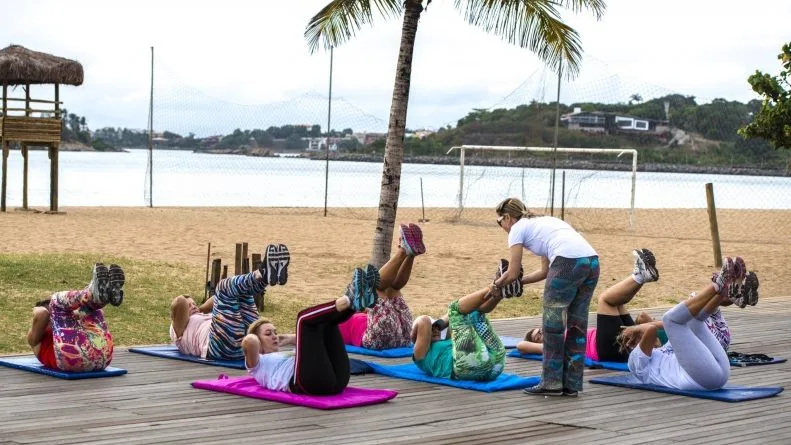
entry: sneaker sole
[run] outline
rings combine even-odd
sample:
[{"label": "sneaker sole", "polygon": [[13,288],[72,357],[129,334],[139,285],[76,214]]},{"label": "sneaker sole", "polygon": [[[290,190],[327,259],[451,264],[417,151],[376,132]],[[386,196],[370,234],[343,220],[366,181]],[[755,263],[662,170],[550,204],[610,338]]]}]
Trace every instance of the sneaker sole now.
[{"label": "sneaker sole", "polygon": [[407,234],[410,230],[409,226],[405,224],[400,224],[399,227],[400,231],[401,247],[406,251],[407,255],[412,256],[416,255],[412,248],[409,244],[407,240]]},{"label": "sneaker sole", "polygon": [[419,255],[425,252],[425,247],[422,242],[422,232],[419,227],[413,224],[401,226],[402,232],[402,239],[409,251],[415,256]]},{"label": "sneaker sole", "polygon": [[659,277],[659,273],[656,267],[656,261],[655,256],[651,250],[647,249],[638,249],[634,252],[636,252],[638,256],[643,262],[646,267],[646,270],[653,276],[654,281],[658,281]]},{"label": "sneaker sole", "polygon": [[557,397],[562,397],[565,395],[561,392],[532,392],[525,390],[523,390],[523,394],[536,396]]},{"label": "sneaker sole", "polygon": [[364,302],[366,307],[370,307],[376,304],[378,297],[377,290],[381,282],[379,271],[375,266],[369,264],[366,268],[365,273],[365,297]]},{"label": "sneaker sole", "polygon": [[110,304],[114,306],[118,306],[123,302],[124,296],[123,287],[125,283],[125,275],[122,268],[118,265],[112,263],[109,269],[109,275],[108,294],[110,298]]},{"label": "sneaker sole", "polygon": [[355,311],[360,311],[365,308],[364,302],[365,294],[364,296],[365,282],[365,272],[361,269],[357,267],[354,271],[352,281],[352,291],[351,300],[352,306]]},{"label": "sneaker sole", "polygon": [[409,244],[413,247],[413,250],[416,255],[420,255],[425,254],[426,248],[423,242],[423,237],[422,230],[417,224],[411,223],[408,226],[414,238],[414,243]]},{"label": "sneaker sole", "polygon": [[110,277],[108,268],[102,263],[96,263],[94,266],[93,275],[93,279],[96,283],[96,295],[93,297],[98,297],[99,301],[104,305],[110,303],[111,299],[108,290]]},{"label": "sneaker sole", "polygon": [[742,291],[743,297],[749,305],[754,306],[757,304],[759,298],[759,294],[758,290],[759,286],[759,281],[757,275],[753,272],[749,272],[746,276],[743,284]]},{"label": "sneaker sole", "polygon": [[266,268],[269,286],[284,285],[287,283],[288,275],[288,266],[290,262],[290,254],[287,247],[282,244],[277,245],[271,244],[267,246],[266,257]]}]

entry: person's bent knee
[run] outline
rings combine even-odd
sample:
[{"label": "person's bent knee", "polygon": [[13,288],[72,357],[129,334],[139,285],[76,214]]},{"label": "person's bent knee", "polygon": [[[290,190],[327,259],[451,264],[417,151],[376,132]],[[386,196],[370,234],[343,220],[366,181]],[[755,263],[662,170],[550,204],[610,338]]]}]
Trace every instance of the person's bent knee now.
[{"label": "person's bent knee", "polygon": [[172,299],[171,306],[171,310],[181,306],[189,306],[189,298],[184,295],[180,295]]}]

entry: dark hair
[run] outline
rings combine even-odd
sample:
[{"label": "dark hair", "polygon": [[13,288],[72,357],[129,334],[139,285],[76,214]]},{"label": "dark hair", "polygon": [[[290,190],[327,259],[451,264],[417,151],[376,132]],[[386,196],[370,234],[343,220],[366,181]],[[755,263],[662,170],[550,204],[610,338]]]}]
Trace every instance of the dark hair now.
[{"label": "dark hair", "polygon": [[51,300],[50,298],[46,298],[48,299],[41,300],[35,303],[34,306],[35,307],[43,307],[48,308]]},{"label": "dark hair", "polygon": [[537,343],[536,339],[535,341],[535,336],[538,328],[533,328],[529,330],[528,330],[526,334],[525,335],[524,340],[530,342]]}]

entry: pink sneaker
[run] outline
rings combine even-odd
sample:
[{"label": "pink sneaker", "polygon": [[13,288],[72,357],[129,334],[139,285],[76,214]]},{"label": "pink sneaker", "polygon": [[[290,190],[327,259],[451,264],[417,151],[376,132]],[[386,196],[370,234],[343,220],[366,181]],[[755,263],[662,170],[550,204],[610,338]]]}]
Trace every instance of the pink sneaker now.
[{"label": "pink sneaker", "polygon": [[401,232],[402,247],[404,247],[408,254],[415,256],[426,253],[426,249],[423,243],[423,238],[422,231],[418,225],[410,223],[409,225],[400,224]]}]

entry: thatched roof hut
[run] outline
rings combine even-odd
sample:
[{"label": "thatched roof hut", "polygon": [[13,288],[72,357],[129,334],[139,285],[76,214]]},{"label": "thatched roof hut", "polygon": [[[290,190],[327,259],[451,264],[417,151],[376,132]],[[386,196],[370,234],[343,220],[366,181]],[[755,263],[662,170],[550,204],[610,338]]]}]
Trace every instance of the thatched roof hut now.
[{"label": "thatched roof hut", "polygon": [[16,45],[11,45],[0,51],[0,84],[5,83],[9,85],[40,84],[64,84],[78,86],[83,83],[84,74],[82,65],[78,62],[44,53],[30,50],[22,46]]}]

